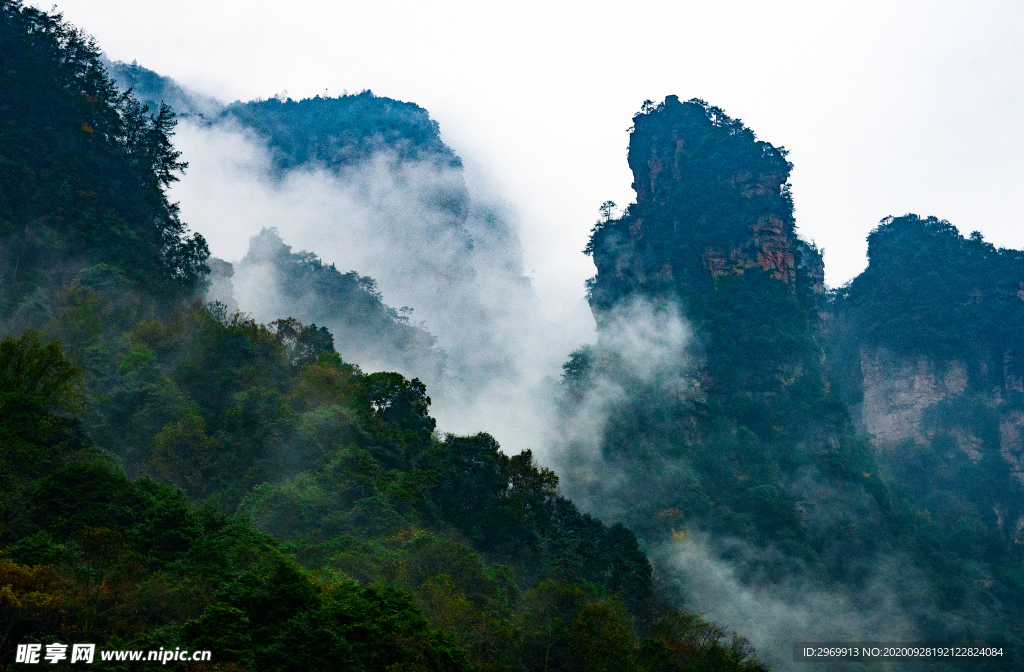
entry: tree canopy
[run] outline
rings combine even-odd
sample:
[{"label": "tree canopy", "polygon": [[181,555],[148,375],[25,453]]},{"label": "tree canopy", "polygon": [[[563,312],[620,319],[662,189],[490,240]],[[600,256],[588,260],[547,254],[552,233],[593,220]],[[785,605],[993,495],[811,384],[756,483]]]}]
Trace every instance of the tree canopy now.
[{"label": "tree canopy", "polygon": [[0,82],[5,95],[0,103],[0,263],[4,271],[0,289],[0,319],[13,319],[22,324],[39,320],[34,306],[86,265],[104,262],[121,268],[130,279],[165,297],[189,296],[203,286],[208,253],[205,241],[197,234],[190,235],[164,192],[186,166],[171,143],[175,114],[164,105],[153,113],[129,94],[119,94],[104,71],[95,41],[57,15],[24,6],[17,0],[0,2],[0,52],[5,57]]}]

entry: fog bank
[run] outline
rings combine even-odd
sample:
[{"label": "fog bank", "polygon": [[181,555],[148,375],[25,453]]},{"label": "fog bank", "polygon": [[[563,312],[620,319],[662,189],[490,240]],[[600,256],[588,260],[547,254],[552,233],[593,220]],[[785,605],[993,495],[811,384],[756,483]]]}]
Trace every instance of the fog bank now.
[{"label": "fog bank", "polygon": [[[490,431],[511,454],[528,447],[542,452],[541,441],[555,393],[554,384],[566,355],[581,343],[593,339],[594,324],[581,287],[547,286],[539,293],[526,275],[515,207],[492,196],[480,198],[467,186],[461,171],[426,162],[401,161],[384,150],[362,164],[337,171],[312,166],[276,173],[269,150],[261,139],[233,122],[205,123],[187,118],[179,125],[176,141],[190,167],[170,195],[181,203],[182,219],[207,238],[213,255],[238,263],[247,252],[250,238],[265,228],[276,228],[285,244],[314,253],[343,273],[351,270],[375,280],[386,305],[408,309],[403,314],[435,336],[448,361],[443,376],[384,360],[354,362],[369,370],[388,368],[427,381],[440,431],[463,433]],[[264,266],[236,264],[233,284],[239,308],[262,322],[290,316]],[[336,343],[340,352],[345,356],[345,343]]]}]

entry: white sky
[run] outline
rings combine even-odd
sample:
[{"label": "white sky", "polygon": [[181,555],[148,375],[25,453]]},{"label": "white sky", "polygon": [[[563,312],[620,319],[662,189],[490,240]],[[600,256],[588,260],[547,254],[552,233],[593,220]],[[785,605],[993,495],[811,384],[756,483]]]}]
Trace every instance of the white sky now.
[{"label": "white sky", "polygon": [[789,148],[798,227],[825,249],[827,283],[841,285],[865,267],[865,236],[881,217],[909,212],[946,218],[966,233],[978,229],[995,245],[1024,248],[1024,223],[1018,203],[1024,187],[1024,2],[1009,2],[579,2],[259,2],[251,0],[64,0],[58,6],[68,20],[94,35],[110,58],[133,61],[226,101],[270,96],[285,90],[294,98],[370,88],[377,94],[419,103],[440,123],[443,137],[494,190],[516,205],[521,215],[528,268],[539,285],[572,283],[582,294],[582,282],[594,269],[581,253],[600,203],[609,198],[624,206],[634,198],[625,152],[631,118],[645,99],[700,97],[745,121],[762,139]]}]

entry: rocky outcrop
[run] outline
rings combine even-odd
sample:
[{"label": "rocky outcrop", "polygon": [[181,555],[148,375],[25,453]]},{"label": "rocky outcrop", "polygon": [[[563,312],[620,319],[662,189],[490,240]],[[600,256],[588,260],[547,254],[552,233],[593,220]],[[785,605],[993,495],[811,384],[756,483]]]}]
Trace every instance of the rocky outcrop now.
[{"label": "rocky outcrop", "polygon": [[759,140],[743,124],[700,100],[682,101],[670,95],[659,105],[647,104],[635,118],[628,155],[637,199],[619,219],[607,219],[598,223],[590,246],[599,273],[592,286],[592,306],[600,324],[601,313],[629,294],[685,296],[707,291],[724,276],[741,275],[757,270],[789,286],[792,291],[812,300],[824,293],[824,267],[820,253],[796,235],[788,183],[791,168],[782,149]]},{"label": "rocky outcrop", "polygon": [[795,274],[799,286],[802,279],[808,290],[816,297],[821,297],[825,294],[824,277],[824,264],[822,255],[816,246],[798,238],[796,247],[797,255]]},{"label": "rocky outcrop", "polygon": [[[796,279],[795,248],[799,243],[794,231],[791,204],[788,200],[787,184],[791,165],[784,160],[785,152],[755,139],[752,133],[717,109],[697,101],[680,102],[676,96],[668,96],[662,105],[649,109],[646,116],[636,119],[629,156],[634,175],[638,215],[628,228],[631,237],[638,241],[654,228],[662,239],[667,231],[657,220],[664,221],[664,212],[673,212],[671,233],[677,234],[689,230],[703,255],[704,269],[715,279],[726,274],[742,274],[753,267],[762,269],[776,279],[795,287]],[[708,143],[726,144],[733,153],[731,160],[719,161],[715,155],[708,156]],[[729,209],[728,222],[715,222],[726,204]],[[690,212],[691,206],[701,206],[700,212]],[[670,260],[667,273],[675,276]]]},{"label": "rocky outcrop", "polygon": [[948,445],[950,439],[982,472],[1004,460],[1007,474],[1024,483],[1024,381],[1024,304],[1019,289],[1024,272],[1024,252],[993,247],[977,231],[966,238],[946,220],[912,215],[884,218],[868,237],[868,268],[848,285],[831,295],[821,329],[830,371],[851,408],[855,420],[876,448],[896,457],[907,440],[922,446]]},{"label": "rocky outcrop", "polygon": [[812,333],[824,295],[824,266],[820,251],[797,236],[788,181],[791,168],[785,150],[760,140],[740,122],[699,100],[683,102],[670,95],[661,104],[646,104],[633,121],[628,157],[638,199],[617,218],[611,216],[611,203],[602,208],[603,219],[596,225],[588,247],[599,274],[589,282],[591,308],[600,334],[608,333],[621,309],[639,300],[657,309],[679,310],[696,333],[684,356],[691,358],[708,393],[740,413],[759,414],[753,407],[767,406],[796,389],[814,390],[797,403],[825,390],[820,348]]},{"label": "rocky outcrop", "polygon": [[860,362],[863,379],[863,399],[860,409],[861,424],[875,446],[894,444],[909,438],[920,444],[927,442],[935,432],[922,428],[922,418],[925,411],[949,396],[960,394],[966,390],[968,381],[967,368],[963,362],[956,361],[937,363],[923,357],[899,357],[883,349],[861,348]]},{"label": "rocky outcrop", "polygon": [[[861,347],[860,359],[863,398],[854,409],[861,428],[875,447],[882,450],[896,449],[900,443],[909,440],[922,445],[930,444],[938,432],[946,432],[973,463],[978,463],[982,459],[983,443],[978,430],[978,418],[971,417],[969,422],[939,422],[935,412],[940,403],[964,404],[969,398],[978,399],[992,411],[998,423],[998,449],[1013,476],[1024,484],[1024,411],[1010,401],[1018,392],[1019,380],[1009,372],[1003,371],[1003,384],[988,386],[972,378],[968,361],[939,361],[928,357],[897,355],[881,348]],[[973,362],[975,369],[983,371],[985,367]]]},{"label": "rocky outcrop", "polygon": [[234,269],[232,264],[217,257],[210,257],[207,261],[210,271],[208,278],[209,283],[206,295],[206,300],[211,303],[216,302],[222,304],[229,315],[239,310],[237,301],[234,295],[234,289],[232,279],[234,275]]},{"label": "rocky outcrop", "polygon": [[[714,278],[727,274],[742,274],[748,269],[757,267],[769,273],[772,277],[795,287],[796,279],[796,270],[794,250],[794,235],[786,230],[784,223],[775,215],[768,215],[758,219],[756,223],[750,227],[750,236],[743,244],[726,252],[720,249],[708,248],[704,256],[707,269]],[[820,274],[823,276],[823,265]]]}]

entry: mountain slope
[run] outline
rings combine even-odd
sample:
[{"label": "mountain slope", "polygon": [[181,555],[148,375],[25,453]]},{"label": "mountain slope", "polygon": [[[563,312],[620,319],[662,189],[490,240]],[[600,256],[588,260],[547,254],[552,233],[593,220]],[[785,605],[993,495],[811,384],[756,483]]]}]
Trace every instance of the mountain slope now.
[{"label": "mountain slope", "polygon": [[3,269],[0,290],[0,319],[19,324],[39,324],[40,315],[53,315],[53,304],[46,301],[56,287],[67,283],[80,268],[100,262],[123,267],[131,280],[168,296],[189,296],[201,289],[205,272],[206,245],[201,235],[190,236],[164,192],[183,166],[170,141],[175,121],[169,109],[149,111],[132,98],[119,95],[98,61],[99,51],[93,42],[79,31],[42,12],[4,2],[0,40],[5,66],[0,74],[0,88],[4,89],[0,118],[0,265]]},{"label": "mountain slope", "polygon": [[[633,533],[581,513],[559,491],[557,477],[526,454],[506,457],[490,435],[439,435],[423,382],[390,372],[365,373],[339,357],[331,331],[284,316],[266,325],[194,298],[205,283],[207,253],[200,237],[188,237],[163,191],[181,165],[169,139],[169,112],[148,119],[136,98],[114,94],[93,44],[59,18],[10,0],[0,0],[4,83],[15,82],[20,100],[43,116],[33,121],[18,108],[3,128],[5,243],[34,244],[29,287],[12,280],[15,311],[0,340],[0,666],[12,665],[21,645],[93,642],[100,651],[206,649],[214,656],[209,668],[235,670],[761,670],[748,645],[702,619],[671,607]],[[296,255],[269,231],[256,241],[251,262],[268,261],[290,279],[310,280],[336,311],[423,339],[383,303],[365,276],[341,274],[312,255]],[[28,81],[41,73],[69,76],[65,82],[39,84],[39,101]],[[89,229],[88,201],[95,197],[100,229]],[[41,136],[22,137],[15,121],[25,122]],[[139,669],[166,669],[165,661],[139,663]]]}]

